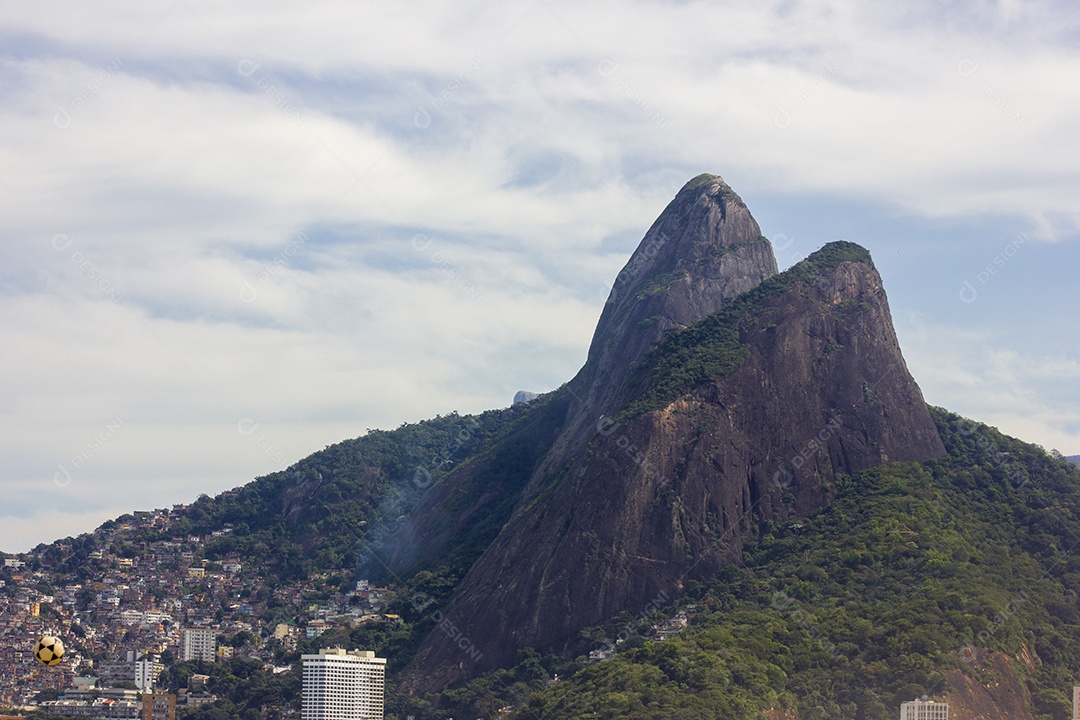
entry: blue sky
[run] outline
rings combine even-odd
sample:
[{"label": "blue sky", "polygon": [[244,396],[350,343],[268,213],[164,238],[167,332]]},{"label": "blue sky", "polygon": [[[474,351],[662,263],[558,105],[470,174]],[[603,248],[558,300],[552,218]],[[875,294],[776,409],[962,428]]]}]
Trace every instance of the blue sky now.
[{"label": "blue sky", "polygon": [[883,276],[905,358],[928,400],[1066,454],[1080,452],[1080,333],[1076,297],[1080,250],[1080,14],[1066,2],[980,2],[946,10],[932,2],[610,2],[414,3],[410,4],[177,2],[12,3],[0,21],[0,215],[0,550],[13,551],[88,529],[123,512],[169,505],[234,487],[345,438],[450,411],[471,412],[508,405],[516,389],[550,390],[571,377],[580,366],[611,282],[657,214],[686,180],[702,171],[720,174],[742,195],[786,267],[833,239],[855,240],[869,248]]}]

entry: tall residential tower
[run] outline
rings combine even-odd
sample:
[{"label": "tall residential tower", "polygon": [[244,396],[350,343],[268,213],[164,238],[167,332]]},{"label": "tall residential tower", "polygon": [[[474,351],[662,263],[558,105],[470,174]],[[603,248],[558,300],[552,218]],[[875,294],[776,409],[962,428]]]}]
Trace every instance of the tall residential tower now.
[{"label": "tall residential tower", "polygon": [[302,720],[383,720],[384,708],[385,658],[377,658],[373,651],[347,651],[341,648],[323,648],[316,654],[303,654]]},{"label": "tall residential tower", "polygon": [[205,627],[181,628],[181,659],[185,661],[194,659],[212,662],[216,661],[216,637],[214,629]]}]

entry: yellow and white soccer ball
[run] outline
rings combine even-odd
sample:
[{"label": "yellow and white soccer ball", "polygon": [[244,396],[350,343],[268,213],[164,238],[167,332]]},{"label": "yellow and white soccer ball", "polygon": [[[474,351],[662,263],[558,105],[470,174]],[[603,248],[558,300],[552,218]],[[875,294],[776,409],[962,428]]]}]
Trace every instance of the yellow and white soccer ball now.
[{"label": "yellow and white soccer ball", "polygon": [[36,644],[35,653],[35,658],[44,665],[51,666],[58,664],[61,660],[64,654],[64,647],[60,638],[53,636],[47,635],[40,638]]}]

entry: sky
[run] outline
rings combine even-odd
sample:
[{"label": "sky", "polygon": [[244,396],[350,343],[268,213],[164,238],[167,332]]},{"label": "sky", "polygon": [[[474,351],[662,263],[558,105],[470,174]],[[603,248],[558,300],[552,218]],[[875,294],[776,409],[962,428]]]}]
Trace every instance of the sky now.
[{"label": "sky", "polygon": [[703,171],[721,175],[746,202],[785,268],[834,239],[867,246],[884,280],[903,353],[927,400],[1064,454],[1080,453],[1080,13],[1071,2],[728,2],[213,2],[194,0],[86,3],[12,0],[0,16],[0,548],[11,553],[80,532],[126,512],[188,502],[278,470],[337,441],[454,411],[472,413],[509,405],[516,390],[548,391],[570,379],[580,367],[612,281],[656,216],[687,180]]}]

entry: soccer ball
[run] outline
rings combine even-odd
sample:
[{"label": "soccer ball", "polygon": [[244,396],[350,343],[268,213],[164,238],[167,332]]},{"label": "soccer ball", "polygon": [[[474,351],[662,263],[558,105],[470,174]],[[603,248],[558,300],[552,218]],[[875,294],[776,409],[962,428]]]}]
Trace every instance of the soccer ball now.
[{"label": "soccer ball", "polygon": [[61,660],[64,654],[64,647],[62,642],[58,637],[46,635],[40,638],[37,643],[35,650],[35,658],[44,665],[51,666],[58,664]]}]

